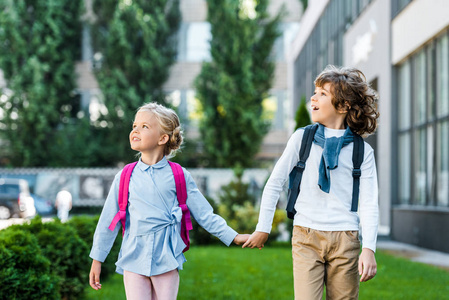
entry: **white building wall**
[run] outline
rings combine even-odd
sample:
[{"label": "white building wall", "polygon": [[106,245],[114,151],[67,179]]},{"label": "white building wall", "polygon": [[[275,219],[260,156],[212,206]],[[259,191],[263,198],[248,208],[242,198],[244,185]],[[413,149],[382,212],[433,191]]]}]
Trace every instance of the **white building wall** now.
[{"label": "white building wall", "polygon": [[395,65],[415,51],[425,43],[434,37],[449,25],[449,2],[446,0],[414,0],[392,21],[392,51],[391,60],[393,65]]},{"label": "white building wall", "polygon": [[391,190],[391,185],[392,149],[391,145],[392,133],[392,110],[391,85],[392,78],[390,62],[390,12],[391,4],[389,0],[375,0],[369,5],[346,32],[344,38],[344,65],[359,68],[365,75],[369,83],[377,78],[377,91],[379,95],[378,109],[380,114],[376,138],[377,149],[375,149],[376,153],[378,177],[379,181],[379,203],[380,211],[379,234],[388,235],[390,230]]}]

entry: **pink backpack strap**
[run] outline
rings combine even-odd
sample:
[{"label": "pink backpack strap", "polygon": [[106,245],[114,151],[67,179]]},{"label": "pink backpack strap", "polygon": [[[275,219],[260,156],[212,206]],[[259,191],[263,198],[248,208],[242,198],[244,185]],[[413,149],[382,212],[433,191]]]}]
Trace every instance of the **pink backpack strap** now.
[{"label": "pink backpack strap", "polygon": [[183,241],[186,245],[186,248],[182,251],[184,252],[188,250],[190,246],[189,231],[193,229],[191,219],[190,212],[186,204],[187,197],[187,193],[185,177],[182,168],[179,164],[169,161],[170,166],[174,175],[175,182],[176,188],[176,192],[179,205],[182,210],[183,216],[182,214],[181,227],[181,237]]},{"label": "pink backpack strap", "polygon": [[108,228],[112,231],[114,230],[118,222],[120,221],[122,225],[122,237],[125,231],[126,217],[126,210],[128,202],[129,190],[129,186],[131,175],[135,166],[136,166],[137,162],[135,162],[130,164],[126,165],[122,171],[120,179],[118,197],[119,210],[113,219],[111,223]]}]

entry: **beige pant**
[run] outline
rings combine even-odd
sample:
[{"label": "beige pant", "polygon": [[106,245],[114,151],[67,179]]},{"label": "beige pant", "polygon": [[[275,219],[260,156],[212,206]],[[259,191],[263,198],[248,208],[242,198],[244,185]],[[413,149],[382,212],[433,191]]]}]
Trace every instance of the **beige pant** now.
[{"label": "beige pant", "polygon": [[165,273],[149,277],[124,270],[124,281],[126,296],[128,300],[176,300],[179,286],[179,274],[177,269]]},{"label": "beige pant", "polygon": [[359,283],[358,264],[358,260],[360,249],[360,242],[358,238],[358,231],[321,231],[299,226],[294,226],[292,241],[292,248],[294,279],[295,300],[303,299],[306,300],[322,299],[323,288],[326,284],[326,299],[334,300],[341,299],[358,299]]}]

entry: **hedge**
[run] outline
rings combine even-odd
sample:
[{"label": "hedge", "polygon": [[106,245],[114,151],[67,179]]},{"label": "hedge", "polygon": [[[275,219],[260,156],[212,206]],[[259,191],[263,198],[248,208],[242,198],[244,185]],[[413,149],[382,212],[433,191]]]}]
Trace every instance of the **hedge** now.
[{"label": "hedge", "polygon": [[[43,223],[39,216],[30,221],[29,224],[14,225],[0,231],[0,286],[0,299],[79,299],[83,298],[86,285],[88,285],[91,260],[89,256],[93,236],[99,216],[76,216],[66,223],[62,223],[57,219]],[[119,251],[121,240],[120,233],[102,269],[102,281],[115,271],[115,262]]]}]

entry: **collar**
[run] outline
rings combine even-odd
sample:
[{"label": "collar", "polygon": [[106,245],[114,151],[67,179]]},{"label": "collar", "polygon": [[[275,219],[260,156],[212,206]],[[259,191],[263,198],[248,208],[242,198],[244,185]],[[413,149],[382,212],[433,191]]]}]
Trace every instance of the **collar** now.
[{"label": "collar", "polygon": [[165,156],[160,160],[160,161],[153,165],[149,165],[142,162],[141,157],[136,165],[143,171],[145,171],[149,169],[149,168],[153,168],[158,169],[165,167],[168,163],[168,161]]}]

